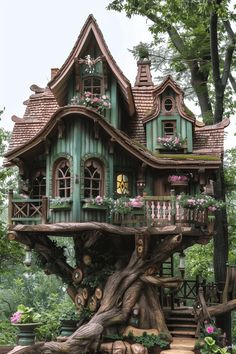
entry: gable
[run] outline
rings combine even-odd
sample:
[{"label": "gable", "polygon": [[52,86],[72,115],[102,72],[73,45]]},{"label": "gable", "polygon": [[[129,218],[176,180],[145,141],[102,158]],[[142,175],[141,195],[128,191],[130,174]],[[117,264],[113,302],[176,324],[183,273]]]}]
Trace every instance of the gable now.
[{"label": "gable", "polygon": [[[60,106],[67,105],[67,90],[71,80],[71,75],[79,75],[83,69],[86,59],[89,55],[91,60],[97,61],[95,66],[103,65],[103,71],[106,66],[107,72],[110,71],[116,80],[128,108],[129,115],[133,115],[135,110],[130,83],[118,66],[112,56],[108,48],[101,32],[93,16],[91,14],[87,20],[70,54],[65,62],[58,71],[53,79],[49,82],[49,86],[54,94]],[[101,64],[97,65],[98,61]],[[76,87],[77,91],[78,87]]]}]

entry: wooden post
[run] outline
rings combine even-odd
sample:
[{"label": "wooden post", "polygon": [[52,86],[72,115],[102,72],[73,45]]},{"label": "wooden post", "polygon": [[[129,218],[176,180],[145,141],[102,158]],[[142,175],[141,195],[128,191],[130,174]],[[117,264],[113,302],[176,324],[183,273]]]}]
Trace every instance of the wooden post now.
[{"label": "wooden post", "polygon": [[12,220],[13,204],[12,202],[13,198],[13,191],[11,188],[8,193],[8,199],[9,203],[8,210],[8,224],[11,225],[12,225]]},{"label": "wooden post", "polygon": [[42,199],[42,224],[46,224],[47,223],[48,211],[48,198],[45,196],[43,196]]},{"label": "wooden post", "polygon": [[175,225],[176,219],[176,205],[175,190],[173,189],[172,188],[170,192],[171,200],[171,225]]}]

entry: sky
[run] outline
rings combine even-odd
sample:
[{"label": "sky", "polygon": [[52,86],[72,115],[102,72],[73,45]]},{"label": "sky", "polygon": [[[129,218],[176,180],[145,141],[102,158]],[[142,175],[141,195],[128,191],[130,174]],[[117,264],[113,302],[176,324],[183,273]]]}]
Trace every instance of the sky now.
[{"label": "sky", "polygon": [[[22,117],[25,109],[23,103],[33,93],[29,88],[33,83],[45,88],[50,78],[50,68],[60,68],[69,54],[89,14],[93,14],[104,36],[106,42],[115,60],[133,86],[137,70],[136,61],[128,50],[140,42],[150,42],[152,39],[146,19],[139,16],[135,16],[129,19],[122,13],[106,10],[109,0],[24,0],[0,0],[0,7],[1,18],[0,25],[0,43],[1,47],[0,66],[0,110],[5,107],[0,125],[9,130],[13,129],[12,115]],[[233,123],[228,131],[232,133],[226,138],[226,147],[232,145],[234,140],[233,133],[236,129]],[[200,112],[188,104],[195,113]]]}]

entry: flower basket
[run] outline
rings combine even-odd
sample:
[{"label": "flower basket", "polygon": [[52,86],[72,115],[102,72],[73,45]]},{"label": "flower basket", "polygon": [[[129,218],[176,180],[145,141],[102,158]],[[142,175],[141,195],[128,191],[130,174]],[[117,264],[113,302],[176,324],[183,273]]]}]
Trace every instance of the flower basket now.
[{"label": "flower basket", "polygon": [[187,176],[183,175],[170,175],[168,178],[168,182],[173,186],[187,186],[189,181],[189,178]]}]

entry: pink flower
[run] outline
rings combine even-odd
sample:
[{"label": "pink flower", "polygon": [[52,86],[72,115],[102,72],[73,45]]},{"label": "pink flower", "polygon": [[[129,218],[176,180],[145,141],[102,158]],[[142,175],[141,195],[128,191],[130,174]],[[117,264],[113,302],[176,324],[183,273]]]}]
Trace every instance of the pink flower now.
[{"label": "pink flower", "polygon": [[10,319],[11,323],[19,323],[21,319],[22,315],[23,314],[19,311],[16,312],[12,315]]},{"label": "pink flower", "polygon": [[103,202],[103,198],[101,196],[97,196],[95,199],[96,204],[101,205]]},{"label": "pink flower", "polygon": [[206,332],[209,334],[215,333],[214,332],[214,327],[213,326],[209,326],[206,328]]}]

